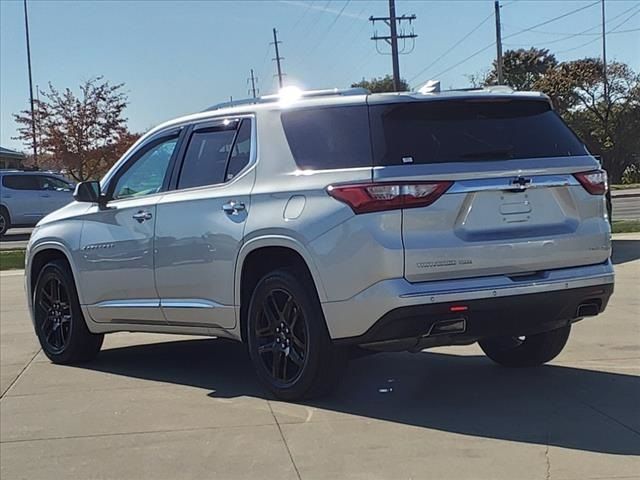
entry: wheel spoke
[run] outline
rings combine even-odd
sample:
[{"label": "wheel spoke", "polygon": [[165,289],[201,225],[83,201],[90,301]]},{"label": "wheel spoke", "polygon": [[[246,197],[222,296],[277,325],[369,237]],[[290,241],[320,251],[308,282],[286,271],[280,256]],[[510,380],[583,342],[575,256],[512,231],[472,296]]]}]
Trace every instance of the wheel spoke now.
[{"label": "wheel spoke", "polygon": [[282,358],[283,358],[282,363],[282,374],[281,379],[285,381],[287,380],[287,369],[288,359],[288,355],[283,355]]},{"label": "wheel spoke", "polygon": [[290,316],[295,303],[293,300],[292,296],[289,296],[286,301],[284,305],[280,314],[280,320],[286,323],[290,326]]},{"label": "wheel spoke", "polygon": [[42,297],[41,295],[38,301],[38,305],[43,311],[46,314],[52,306],[52,304],[50,300],[43,295]]},{"label": "wheel spoke", "polygon": [[295,348],[290,348],[289,351],[289,357],[292,361],[294,363],[299,367],[302,368],[304,361],[302,357],[300,355]]},{"label": "wheel spoke", "polygon": [[272,336],[274,331],[272,326],[273,325],[269,324],[267,326],[260,328],[256,328],[255,332],[258,337],[267,337]]},{"label": "wheel spoke", "polygon": [[274,342],[269,343],[264,345],[261,345],[258,349],[258,353],[262,355],[262,354],[267,353],[274,352],[275,342]]},{"label": "wheel spoke", "polygon": [[270,305],[264,305],[263,308],[264,315],[265,315],[270,325],[270,327],[272,330],[277,323],[278,323],[278,319],[274,316],[274,314],[269,306]]},{"label": "wheel spoke", "polygon": [[55,280],[51,283],[53,283],[53,297],[55,301],[60,302],[61,300],[61,284],[59,281]]},{"label": "wheel spoke", "polygon": [[272,364],[272,376],[275,378],[280,378],[279,375],[279,364],[280,364],[283,353],[283,352],[279,350],[275,350],[273,353]]},{"label": "wheel spoke", "polygon": [[292,338],[294,346],[298,347],[298,348],[304,352],[306,350],[306,346],[304,342],[292,331]]}]

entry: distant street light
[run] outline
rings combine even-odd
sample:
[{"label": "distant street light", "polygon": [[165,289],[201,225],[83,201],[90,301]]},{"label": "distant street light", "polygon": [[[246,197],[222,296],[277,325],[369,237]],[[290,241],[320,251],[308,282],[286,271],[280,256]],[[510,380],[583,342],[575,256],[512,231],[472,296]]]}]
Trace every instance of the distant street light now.
[{"label": "distant street light", "polygon": [[34,160],[34,165],[38,167],[37,144],[35,117],[34,108],[33,87],[32,76],[31,59],[30,48],[29,25],[28,21],[27,0],[23,0],[24,12],[25,25],[28,71],[29,80],[30,98],[32,133],[33,150]]}]

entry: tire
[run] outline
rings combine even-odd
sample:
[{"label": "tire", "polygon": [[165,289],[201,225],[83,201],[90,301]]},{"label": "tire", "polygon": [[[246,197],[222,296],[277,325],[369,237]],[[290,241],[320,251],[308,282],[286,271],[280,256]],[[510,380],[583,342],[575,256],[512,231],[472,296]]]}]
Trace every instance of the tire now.
[{"label": "tire", "polygon": [[334,347],[329,336],[319,300],[312,281],[306,272],[288,268],[273,271],[267,274],[258,282],[250,301],[246,335],[250,357],[259,379],[278,399],[290,401],[319,397],[327,393],[335,387],[346,367],[347,359],[347,350]]},{"label": "tire", "polygon": [[555,358],[562,350],[566,344],[572,327],[568,325],[564,327],[534,335],[522,337],[498,337],[486,339],[479,342],[480,347],[488,357],[498,364],[509,367],[531,367],[543,364]]},{"label": "tire", "polygon": [[104,334],[92,334],[88,329],[80,307],[73,277],[68,264],[62,260],[53,260],[45,265],[39,273],[33,295],[34,326],[41,346],[45,354],[55,364],[77,364],[93,360],[99,352],[103,342]]},{"label": "tire", "polygon": [[4,236],[6,232],[10,227],[11,229],[10,217],[8,212],[5,207],[0,207],[0,237]]}]

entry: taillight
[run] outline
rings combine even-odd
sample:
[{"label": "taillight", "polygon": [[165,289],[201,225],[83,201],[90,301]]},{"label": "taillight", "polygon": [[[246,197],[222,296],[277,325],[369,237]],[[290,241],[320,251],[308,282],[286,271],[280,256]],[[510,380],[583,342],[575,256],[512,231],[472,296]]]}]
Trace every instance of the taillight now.
[{"label": "taillight", "polygon": [[575,177],[588,192],[593,195],[602,195],[606,193],[608,187],[606,170],[595,170],[593,171],[583,172],[574,174]]},{"label": "taillight", "polygon": [[422,207],[432,204],[451,186],[453,182],[447,181],[437,182],[401,183],[375,183],[329,186],[327,190],[329,195],[349,205],[356,214],[396,209]]}]

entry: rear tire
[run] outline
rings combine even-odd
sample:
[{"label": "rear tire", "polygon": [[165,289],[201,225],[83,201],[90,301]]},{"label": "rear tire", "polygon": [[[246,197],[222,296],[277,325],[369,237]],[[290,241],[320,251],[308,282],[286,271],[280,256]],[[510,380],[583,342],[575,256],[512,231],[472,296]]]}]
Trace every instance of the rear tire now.
[{"label": "rear tire", "polygon": [[334,347],[329,336],[320,304],[312,281],[306,272],[288,267],[267,273],[258,283],[252,295],[248,311],[247,336],[249,353],[256,372],[262,383],[279,399],[290,401],[322,396],[336,386],[346,366],[347,350]]},{"label": "rear tire", "polygon": [[488,357],[498,364],[509,367],[531,367],[541,365],[555,358],[562,350],[566,344],[572,327],[568,325],[564,327],[534,335],[521,337],[496,337],[483,340],[479,342],[480,347]]},{"label": "rear tire", "polygon": [[62,364],[74,364],[86,362],[94,359],[99,352],[103,342],[104,334],[92,334],[88,329],[80,306],[71,270],[66,262],[62,260],[53,260],[45,265],[39,273],[33,295],[33,305],[35,329],[41,346],[46,355],[53,363]]},{"label": "rear tire", "polygon": [[0,207],[0,237],[4,236],[6,232],[11,226],[10,217],[8,212],[5,207]]}]

